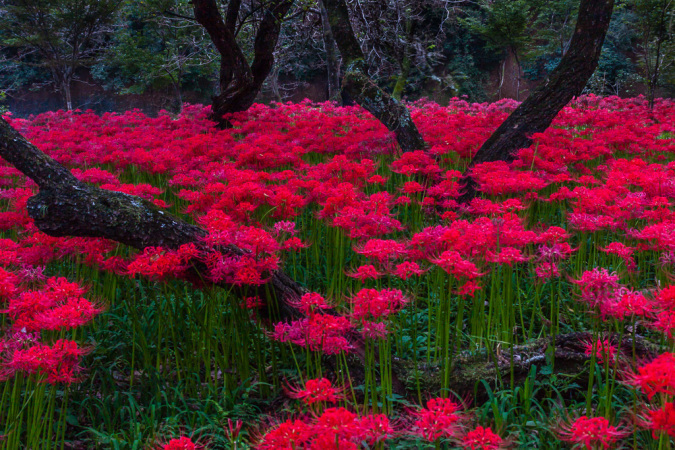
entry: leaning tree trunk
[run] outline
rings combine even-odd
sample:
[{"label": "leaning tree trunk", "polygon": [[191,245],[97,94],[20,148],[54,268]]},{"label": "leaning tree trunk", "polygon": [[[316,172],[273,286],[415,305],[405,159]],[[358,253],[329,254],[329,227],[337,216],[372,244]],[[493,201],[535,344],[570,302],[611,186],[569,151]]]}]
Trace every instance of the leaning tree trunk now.
[{"label": "leaning tree trunk", "polygon": [[340,84],[340,62],[336,43],[329,23],[328,14],[323,0],[318,2],[320,10],[322,29],[322,34],[323,42],[326,54],[327,78],[328,100],[341,103]]},{"label": "leaning tree trunk", "polygon": [[348,8],[344,0],[324,0],[324,4],[327,11],[331,29],[345,66],[345,71],[342,83],[342,90],[350,97],[384,124],[388,129],[394,133],[402,151],[420,150],[425,148],[425,143],[413,121],[407,107],[377,86],[367,74],[364,55],[353,31],[349,18]]},{"label": "leaning tree trunk", "polygon": [[229,122],[223,116],[230,113],[245,111],[253,104],[274,64],[274,52],[279,36],[283,19],[293,4],[293,0],[272,0],[263,8],[263,16],[258,27],[254,44],[254,59],[250,66],[235,37],[235,26],[241,1],[231,1],[224,21],[215,0],[193,0],[193,8],[196,20],[205,28],[221,57],[220,82],[220,93],[213,98],[211,118],[221,127],[229,127]]},{"label": "leaning tree trunk", "polygon": [[545,131],[559,112],[568,102],[581,93],[597,66],[603,43],[610,21],[615,0],[581,0],[576,27],[569,49],[555,69],[539,87],[533,91],[530,95],[487,140],[478,151],[471,162],[464,178],[464,192],[459,201],[464,204],[475,197],[477,185],[470,172],[472,167],[481,163],[500,160],[510,162],[515,158],[515,150],[531,146],[532,134]]},{"label": "leaning tree trunk", "polygon": [[[106,238],[141,250],[147,247],[162,247],[168,249],[176,249],[182,245],[192,243],[204,251],[203,239],[207,234],[205,229],[187,223],[159,209],[146,200],[123,193],[106,190],[81,182],[67,169],[27,141],[3,119],[0,119],[0,156],[38,185],[39,193],[29,199],[27,209],[37,228],[46,234],[57,237],[70,236]],[[267,297],[269,291],[279,304],[283,317],[300,317],[301,313],[292,305],[306,290],[281,271],[273,273],[268,286],[260,288],[261,299]],[[237,256],[244,255],[244,250],[231,246],[220,251]],[[194,261],[194,267],[203,268],[199,261]],[[234,285],[233,290],[238,293],[238,288]],[[249,290],[248,295],[256,295]]]}]

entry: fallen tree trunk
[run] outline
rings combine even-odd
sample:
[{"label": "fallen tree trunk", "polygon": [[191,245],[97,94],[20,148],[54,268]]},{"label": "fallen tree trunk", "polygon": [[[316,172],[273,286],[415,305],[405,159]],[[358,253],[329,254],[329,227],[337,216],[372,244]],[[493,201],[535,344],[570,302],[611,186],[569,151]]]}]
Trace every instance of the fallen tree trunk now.
[{"label": "fallen tree trunk", "polygon": [[[207,234],[206,230],[183,221],[159,209],[147,200],[127,194],[102,189],[79,181],[70,171],[23,138],[10,124],[0,118],[0,156],[38,185],[40,191],[28,200],[28,212],[38,229],[48,235],[58,237],[71,236],[105,238],[142,250],[147,247],[162,247],[168,249],[177,249],[182,245],[192,243],[205,250],[203,239]],[[302,314],[292,305],[307,291],[280,270],[272,274],[268,285],[279,304],[283,317],[297,318]],[[243,251],[235,247],[229,247],[220,251],[234,255],[244,255]],[[259,291],[266,291],[264,285]],[[248,295],[254,295],[249,288]],[[235,292],[239,289],[234,285]]]},{"label": "fallen tree trunk", "polygon": [[[592,333],[584,332],[556,335],[554,350],[551,339],[545,338],[514,347],[512,352],[506,348],[496,354],[491,354],[484,351],[477,354],[463,352],[458,355],[453,363],[453,369],[449,379],[449,386],[452,391],[461,395],[472,395],[477,399],[487,399],[487,393],[481,383],[485,382],[492,389],[510,386],[512,373],[514,385],[519,385],[527,378],[534,366],[539,376],[549,377],[549,374],[541,374],[541,369],[548,366],[552,373],[575,375],[587,378],[585,365],[590,361],[590,356],[586,354],[585,345],[593,340]],[[417,366],[408,361],[395,361],[394,366],[401,380],[405,384],[408,391],[415,391],[419,379],[422,392],[438,392],[442,385],[442,370],[438,364],[421,364]],[[634,369],[626,366],[625,360],[630,360],[634,350],[638,361],[649,360],[658,355],[658,346],[638,336],[634,339],[625,336],[619,346],[619,334],[609,336],[609,341],[619,349],[624,358],[620,360],[618,370]]]},{"label": "fallen tree trunk", "polygon": [[597,66],[605,37],[612,15],[614,0],[581,0],[574,34],[568,51],[562,58],[559,64],[547,78],[509,116],[493,134],[483,144],[473,158],[464,175],[464,191],[458,202],[466,203],[475,197],[477,185],[471,174],[471,169],[477,164],[499,160],[509,162],[515,158],[515,150],[529,147],[532,142],[531,136],[546,130],[563,107],[575,97],[580,95]]}]

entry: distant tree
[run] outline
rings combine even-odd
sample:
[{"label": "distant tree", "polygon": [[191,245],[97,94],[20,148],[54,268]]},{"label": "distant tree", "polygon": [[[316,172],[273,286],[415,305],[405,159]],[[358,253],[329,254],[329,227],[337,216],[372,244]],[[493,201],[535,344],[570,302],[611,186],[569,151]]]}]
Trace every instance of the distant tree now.
[{"label": "distant tree", "polygon": [[50,71],[53,85],[62,94],[68,111],[73,108],[71,90],[72,83],[77,77],[78,69],[92,66],[105,44],[120,3],[120,0],[0,0],[0,45],[3,49],[12,48],[12,60],[18,64],[36,64]]},{"label": "distant tree", "polygon": [[338,48],[330,26],[328,14],[324,4],[324,0],[317,0],[317,2],[320,13],[322,29],[322,39],[326,56],[326,63],[328,95],[329,100],[341,102],[342,99],[340,91],[340,58]]},{"label": "distant tree", "polygon": [[568,50],[574,31],[575,24],[574,20],[578,12],[579,2],[574,0],[536,0],[529,2],[534,14],[534,20],[529,28],[533,35],[529,41],[527,52],[528,57],[533,58],[545,55],[554,55],[560,58],[565,55]]},{"label": "distant tree", "polygon": [[[127,0],[121,10],[121,17],[111,38],[111,43],[93,72],[96,77],[120,94],[139,94],[151,89],[159,89],[168,87],[174,92],[178,109],[182,108],[184,84],[188,82],[193,89],[202,84],[209,84],[216,72],[218,55],[214,50],[209,37],[203,28],[195,20],[185,20],[184,16],[191,13],[191,7],[187,0],[151,0],[143,2]],[[175,15],[177,10],[181,13],[180,17]],[[166,14],[170,9],[174,14]]]},{"label": "distant tree", "polygon": [[443,61],[442,48],[446,28],[445,24],[450,16],[450,10],[446,8],[447,2],[443,0],[392,0],[385,2],[378,0],[361,0],[346,3],[350,10],[350,19],[356,35],[362,48],[370,77],[391,91],[392,97],[400,101],[406,89],[417,84],[418,86],[431,77]]},{"label": "distant tree", "polygon": [[[294,0],[230,0],[223,9],[224,18],[217,0],[192,0],[194,18],[206,30],[221,58],[219,79],[220,91],[213,99],[212,108],[212,119],[218,122],[220,126],[227,126],[229,122],[222,117],[229,113],[244,111],[250,107],[262,88],[263,84],[274,67],[274,53],[281,30],[282,22],[293,5]],[[243,29],[246,34],[254,36],[253,52],[250,63],[238,38]]]},{"label": "distant tree", "polygon": [[[516,93],[516,99],[519,100],[520,86],[522,69],[521,64],[521,55],[531,41],[533,32],[531,25],[534,14],[532,2],[525,0],[483,0],[479,3],[481,14],[468,16],[463,22],[467,27],[484,38],[489,48],[512,55],[516,62],[516,77],[517,82]],[[502,64],[498,95],[502,98],[502,91],[505,75],[506,57]]]},{"label": "distant tree", "polygon": [[643,78],[648,90],[647,96],[650,108],[654,107],[654,97],[662,75],[667,70],[672,68],[675,57],[675,38],[674,34],[675,8],[675,0],[629,0],[636,17],[639,44],[638,49],[641,55]]},{"label": "distant tree", "polygon": [[619,95],[626,92],[636,82],[640,81],[634,58],[635,41],[637,37],[635,28],[636,18],[634,12],[625,7],[627,3],[618,3],[608,30],[598,64],[598,67],[586,86],[585,92],[589,92],[598,95]]}]

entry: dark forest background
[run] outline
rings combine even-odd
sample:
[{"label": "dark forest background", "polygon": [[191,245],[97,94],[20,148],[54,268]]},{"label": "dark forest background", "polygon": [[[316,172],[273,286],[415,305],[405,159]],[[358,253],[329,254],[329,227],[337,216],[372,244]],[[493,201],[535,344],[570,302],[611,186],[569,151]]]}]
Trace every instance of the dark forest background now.
[{"label": "dark forest background", "polygon": [[[209,104],[218,87],[219,57],[204,29],[192,17],[192,4],[186,0],[113,1],[105,0],[1,0],[0,5],[0,87],[2,108],[20,116],[60,109],[92,109],[98,112],[140,109],[152,115],[161,110],[179,112],[184,102]],[[366,56],[371,77],[385,90],[410,101],[427,98],[444,105],[451,97],[463,97],[472,102],[494,101],[503,98],[524,99],[532,88],[543,81],[567,50],[576,19],[578,0],[501,0],[467,1],[437,0],[354,0],[349,3],[353,27]],[[625,0],[617,3],[596,72],[586,86],[586,92],[601,95],[672,97],[675,92],[675,71],[673,65],[673,0]],[[320,7],[314,0],[297,1],[285,18],[275,53],[274,67],[258,97],[259,102],[314,100],[328,100],[327,48]],[[236,37],[243,50],[252,54],[259,13],[265,6],[264,0],[244,0]]]}]

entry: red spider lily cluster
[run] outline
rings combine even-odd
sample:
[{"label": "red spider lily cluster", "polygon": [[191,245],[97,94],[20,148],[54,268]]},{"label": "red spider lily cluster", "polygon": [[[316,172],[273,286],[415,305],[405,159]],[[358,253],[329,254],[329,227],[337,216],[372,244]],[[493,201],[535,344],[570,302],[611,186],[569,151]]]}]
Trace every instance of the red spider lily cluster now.
[{"label": "red spider lily cluster", "polygon": [[[209,108],[189,105],[179,117],[148,117],[135,110],[124,114],[50,113],[27,119],[9,118],[11,124],[46,153],[73,170],[78,179],[107,189],[135,195],[198,223],[208,232],[201,242],[174,249],[150,248],[130,254],[104,238],[53,238],[37,230],[25,209],[37,186],[9,165],[0,165],[0,311],[4,316],[0,352],[0,378],[6,380],[21,372],[43,383],[71,383],[83,377],[80,361],[85,349],[65,337],[67,331],[84,326],[103,311],[103,305],[85,298],[86,289],[71,280],[46,276],[44,266],[67,259],[124,277],[143,277],[153,281],[190,277],[198,265],[203,280],[245,288],[264,285],[274,272],[316,251],[316,262],[324,256],[319,226],[332,232],[350,258],[330,260],[325,276],[328,284],[348,278],[347,288],[308,293],[291,304],[300,314],[294,321],[276,323],[268,334],[278,342],[302,346],[316,354],[337,355],[353,351],[354,335],[375,346],[392,341],[397,318],[418,304],[414,292],[391,287],[426,285],[437,279],[447,294],[479,306],[491,304],[481,296],[496,287],[499,274],[523,271],[536,288],[571,283],[579,308],[589,312],[600,328],[661,334],[672,346],[675,330],[675,288],[667,282],[675,266],[675,124],[675,103],[661,99],[649,114],[643,99],[581,98],[564,109],[548,131],[534,135],[534,145],[519,150],[513,163],[494,162],[477,165],[472,172],[483,195],[467,205],[458,204],[463,165],[516,105],[511,101],[477,105],[454,99],[447,108],[423,102],[411,106],[412,116],[428,144],[428,150],[400,154],[391,133],[359,108],[309,103],[256,106],[231,118],[234,128],[218,131],[208,119]],[[274,427],[260,439],[260,448],[357,448],[363,441],[372,446],[403,435],[429,441],[447,440],[465,448],[495,449],[508,445],[488,427],[469,430],[469,414],[448,399],[434,398],[400,424],[384,414],[358,414],[347,408],[349,386],[335,388],[327,378],[316,378],[286,392],[304,404],[340,404],[309,417],[291,419]],[[617,379],[636,390],[643,413],[636,415],[635,428],[675,437],[674,360],[669,352],[620,372]],[[634,430],[590,412],[560,429],[558,436],[576,446],[611,448]],[[581,352],[612,371],[631,358],[614,335],[595,333]],[[657,261],[664,286],[637,284],[647,260]],[[261,296],[249,294],[241,303],[250,310],[267,306]],[[163,448],[200,448],[185,437],[169,441]],[[146,174],[153,182],[125,183],[135,173]],[[590,254],[610,268],[585,264]],[[226,250],[234,244],[242,251],[235,254]]]},{"label": "red spider lily cluster", "polygon": [[429,442],[440,442],[440,439],[449,439],[463,448],[475,450],[492,450],[501,448],[504,440],[490,429],[479,426],[471,431],[467,429],[466,418],[459,414],[460,405],[444,398],[437,398],[427,401],[427,407],[413,413],[414,423],[409,427],[392,423],[386,415],[380,414],[359,415],[342,407],[325,409],[320,415],[308,417],[304,420],[291,419],[277,425],[265,434],[258,444],[258,448],[275,450],[293,448],[322,449],[358,449],[363,442],[373,446],[393,437],[418,436]]},{"label": "red spider lily cluster", "polygon": [[19,374],[32,377],[38,382],[70,384],[79,380],[81,371],[80,360],[86,349],[79,346],[77,342],[65,339],[43,340],[41,336],[57,330],[62,337],[64,331],[85,325],[102,311],[101,307],[82,297],[87,290],[77,283],[69,282],[64,278],[53,277],[45,280],[39,288],[33,289],[18,275],[8,270],[0,268],[0,299],[5,307],[0,312],[6,314],[12,323],[4,337],[0,338],[0,379],[7,380]]}]

